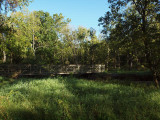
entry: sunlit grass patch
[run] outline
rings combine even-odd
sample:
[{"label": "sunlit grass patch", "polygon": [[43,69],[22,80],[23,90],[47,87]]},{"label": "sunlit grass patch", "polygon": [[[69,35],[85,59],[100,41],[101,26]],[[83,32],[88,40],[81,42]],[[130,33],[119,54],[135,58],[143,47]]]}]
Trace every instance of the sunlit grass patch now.
[{"label": "sunlit grass patch", "polygon": [[156,120],[160,119],[160,91],[156,89],[147,88],[131,85],[131,86],[115,83],[117,82],[112,83],[92,81],[88,81],[83,79],[78,79],[71,77],[59,77],[57,78],[31,79],[21,79],[17,82],[9,85],[5,85],[0,88],[0,119],[19,120],[39,120],[72,119],[82,119],[86,120],[91,119],[105,119],[130,120],[141,120],[143,119],[148,120],[152,119]]}]

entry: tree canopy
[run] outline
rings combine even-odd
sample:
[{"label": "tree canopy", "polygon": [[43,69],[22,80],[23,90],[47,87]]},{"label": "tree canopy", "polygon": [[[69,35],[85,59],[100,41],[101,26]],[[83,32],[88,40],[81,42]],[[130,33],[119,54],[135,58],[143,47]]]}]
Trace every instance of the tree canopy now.
[{"label": "tree canopy", "polygon": [[[65,65],[72,64],[106,64],[106,70],[150,70],[153,74],[157,87],[158,87],[158,80],[160,76],[160,29],[160,0],[108,0],[109,7],[109,11],[106,11],[105,15],[99,18],[99,25],[103,27],[101,37],[97,37],[96,30],[93,28],[87,28],[80,26],[74,29],[70,25],[71,19],[64,17],[62,13],[59,14],[55,13],[51,15],[47,12],[41,11],[33,11],[31,12],[22,6],[27,6],[31,0],[0,0],[0,59],[1,57],[0,63],[9,64],[54,64],[56,65],[61,64]],[[21,11],[16,12],[15,10],[22,7]],[[10,11],[15,11],[9,15],[6,14]]]},{"label": "tree canopy", "polygon": [[[118,59],[124,59],[124,55],[125,55],[127,60],[130,65],[130,69],[133,65],[133,61],[138,62],[145,67],[151,70],[154,76],[154,79],[158,87],[158,76],[160,76],[160,65],[159,67],[160,59],[160,55],[159,53],[160,49],[159,44],[160,46],[160,24],[159,20],[160,10],[160,1],[158,0],[107,0],[110,5],[110,11],[106,12],[105,16],[100,18],[99,20],[100,24],[104,28],[102,32],[106,35],[106,37],[112,48],[114,54],[119,57]],[[117,58],[115,58],[116,60],[117,62]]]}]

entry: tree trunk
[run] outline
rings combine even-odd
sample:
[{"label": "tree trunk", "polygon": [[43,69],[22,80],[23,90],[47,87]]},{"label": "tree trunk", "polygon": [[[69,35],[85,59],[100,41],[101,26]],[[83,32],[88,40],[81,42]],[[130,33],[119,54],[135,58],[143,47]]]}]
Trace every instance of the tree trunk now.
[{"label": "tree trunk", "polygon": [[159,87],[159,85],[158,76],[156,72],[154,72],[153,77],[154,83],[155,81],[155,85],[158,89]]},{"label": "tree trunk", "polygon": [[130,65],[129,69],[132,70],[133,66],[132,57],[130,60]]},{"label": "tree trunk", "polygon": [[119,52],[118,54],[118,69],[122,68],[121,67],[121,62]]},{"label": "tree trunk", "polygon": [[105,68],[108,72],[109,68],[109,64],[107,59],[106,62],[106,66],[105,64],[106,68]]},{"label": "tree trunk", "polygon": [[32,38],[33,42],[32,40],[33,44],[32,42],[33,54],[35,58],[35,41],[34,36],[35,38],[34,34],[34,30],[32,30],[33,33]]},{"label": "tree trunk", "polygon": [[[4,49],[6,48],[3,48],[3,63],[6,63],[6,51]],[[2,34],[2,39],[4,43],[5,44],[5,36],[3,32]],[[5,45],[4,45],[4,46],[5,46]]]},{"label": "tree trunk", "polygon": [[110,51],[109,46],[107,52],[107,54],[106,65],[106,69],[108,72],[109,68],[109,63]]},{"label": "tree trunk", "polygon": [[13,54],[11,52],[10,58],[10,62],[12,65],[13,61]]},{"label": "tree trunk", "polygon": [[3,49],[3,63],[6,63],[6,53]]},{"label": "tree trunk", "polygon": [[114,69],[118,68],[117,67],[117,62],[115,57],[114,62]]},{"label": "tree trunk", "polygon": [[117,69],[117,53],[118,52],[114,51],[115,56],[114,57],[114,69]]}]

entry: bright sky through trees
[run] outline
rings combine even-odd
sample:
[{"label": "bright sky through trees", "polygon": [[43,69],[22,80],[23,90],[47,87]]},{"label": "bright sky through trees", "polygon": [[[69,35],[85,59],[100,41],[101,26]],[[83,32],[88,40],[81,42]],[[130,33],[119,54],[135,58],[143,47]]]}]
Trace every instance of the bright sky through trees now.
[{"label": "bright sky through trees", "polygon": [[37,10],[35,11],[42,10],[48,12],[52,15],[52,14],[59,13],[57,14],[62,13],[66,18],[70,18],[71,20],[71,24],[69,24],[73,27],[83,26],[88,28],[92,27],[95,29],[96,29],[98,35],[100,33],[101,29],[98,25],[98,20],[100,16],[104,16],[103,15],[107,10],[108,12],[107,1],[108,0],[35,0],[30,4],[29,9],[30,11]]}]

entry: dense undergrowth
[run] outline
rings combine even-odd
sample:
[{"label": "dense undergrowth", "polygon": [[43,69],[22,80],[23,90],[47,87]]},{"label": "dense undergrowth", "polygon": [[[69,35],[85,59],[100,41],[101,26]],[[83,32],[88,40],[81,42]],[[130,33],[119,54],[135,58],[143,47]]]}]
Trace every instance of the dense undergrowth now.
[{"label": "dense undergrowth", "polygon": [[0,80],[4,84],[0,86],[0,119],[3,120],[57,120],[61,119],[70,120],[68,119],[77,120],[93,120],[97,119],[110,120],[160,120],[160,91],[153,86],[146,86],[140,83],[138,85],[132,84],[125,84],[114,81],[115,82],[105,81],[94,81],[90,80],[78,79],[71,77],[58,77],[56,78],[46,78],[40,79],[22,78],[15,82],[10,79],[10,84],[5,84],[2,77]]}]

